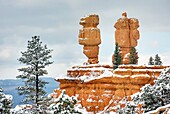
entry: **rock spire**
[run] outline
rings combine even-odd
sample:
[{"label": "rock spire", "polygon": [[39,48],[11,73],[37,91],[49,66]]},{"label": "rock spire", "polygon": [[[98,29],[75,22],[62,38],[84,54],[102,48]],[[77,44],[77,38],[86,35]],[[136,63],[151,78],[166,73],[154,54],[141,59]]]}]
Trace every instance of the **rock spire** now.
[{"label": "rock spire", "polygon": [[100,32],[100,31],[97,27],[97,26],[99,23],[99,16],[97,15],[89,15],[89,16],[81,18],[79,24],[83,26],[83,27],[84,28],[80,29],[79,34],[79,44],[84,46],[83,48],[83,52],[88,58],[88,63],[91,64],[96,64],[100,61],[98,61],[99,47],[98,45],[101,43]]},{"label": "rock spire", "polygon": [[[134,18],[127,18],[127,13],[125,12],[123,13],[122,14],[122,18],[119,18],[115,24],[114,27],[116,28],[115,35],[115,42],[116,44],[117,42],[120,47],[120,51],[122,56],[123,61],[122,59],[122,64],[129,64],[129,56],[130,48],[132,47],[136,47],[137,45],[137,41],[140,37],[139,31],[137,30],[139,26],[139,22],[138,19]],[[114,56],[113,55],[112,61],[114,60]]]}]

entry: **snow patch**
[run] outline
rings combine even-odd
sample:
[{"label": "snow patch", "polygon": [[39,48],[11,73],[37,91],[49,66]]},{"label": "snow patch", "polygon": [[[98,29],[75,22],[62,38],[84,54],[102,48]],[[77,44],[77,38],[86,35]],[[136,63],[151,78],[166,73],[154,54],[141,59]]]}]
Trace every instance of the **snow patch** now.
[{"label": "snow patch", "polygon": [[132,75],[131,78],[135,78],[142,77],[146,77],[150,78],[151,77],[147,74],[141,74],[139,75]]},{"label": "snow patch", "polygon": [[[162,109],[170,108],[170,104],[167,105],[163,106],[162,106],[153,111],[150,111],[145,114],[155,114],[161,110]],[[169,110],[167,114],[170,114],[170,110]]]}]

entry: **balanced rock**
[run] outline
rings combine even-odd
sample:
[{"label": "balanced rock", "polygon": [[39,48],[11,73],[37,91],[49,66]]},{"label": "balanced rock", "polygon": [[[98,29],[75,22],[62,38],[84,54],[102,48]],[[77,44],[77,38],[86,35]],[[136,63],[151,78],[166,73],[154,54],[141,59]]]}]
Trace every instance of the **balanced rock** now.
[{"label": "balanced rock", "polygon": [[99,46],[97,46],[101,43],[100,32],[100,31],[97,27],[97,26],[99,23],[99,16],[97,15],[89,15],[89,16],[81,18],[80,21],[80,25],[84,26],[83,27],[79,32],[79,43],[80,45],[84,45],[83,52],[88,58],[88,63],[93,64],[97,64],[99,61],[98,62]]}]

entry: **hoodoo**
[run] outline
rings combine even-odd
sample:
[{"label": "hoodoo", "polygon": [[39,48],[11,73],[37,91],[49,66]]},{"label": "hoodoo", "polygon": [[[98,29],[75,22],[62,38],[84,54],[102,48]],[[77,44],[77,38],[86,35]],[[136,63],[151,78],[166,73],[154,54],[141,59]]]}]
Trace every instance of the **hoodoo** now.
[{"label": "hoodoo", "polygon": [[[122,64],[129,64],[129,58],[130,52],[130,48],[133,47],[135,48],[137,45],[137,40],[139,39],[140,35],[138,30],[137,30],[139,26],[139,22],[138,19],[134,18],[127,18],[127,13],[125,12],[123,13],[122,14],[122,18],[118,19],[114,26],[116,28],[115,35],[115,43],[119,43],[118,44],[120,48],[120,52],[122,57]],[[112,61],[114,61],[114,55],[112,58]]]},{"label": "hoodoo", "polygon": [[101,42],[100,35],[100,31],[97,27],[97,26],[99,23],[99,16],[97,15],[89,15],[89,16],[81,18],[80,21],[80,25],[84,26],[83,27],[79,32],[79,43],[80,45],[84,45],[83,49],[83,53],[88,57],[88,63],[91,64],[95,64],[99,62],[98,59],[99,50],[99,46],[98,46]]},{"label": "hoodoo", "polygon": [[139,31],[136,29],[139,27],[139,23],[137,19],[133,18],[127,18],[127,14],[123,13],[121,18],[115,23],[116,32],[115,33],[115,42],[117,42],[120,47],[122,58],[123,56],[123,63],[124,65],[120,65],[117,69],[113,70],[113,65],[105,65],[97,64],[98,62],[99,44],[101,43],[100,34],[100,30],[96,27],[99,23],[99,19],[98,15],[92,15],[85,17],[80,20],[80,24],[84,27],[79,31],[79,44],[84,45],[83,52],[88,58],[88,64],[84,65],[74,66],[67,71],[66,75],[56,78],[56,81],[60,82],[60,88],[55,90],[54,91],[53,97],[58,97],[62,90],[66,90],[66,93],[70,96],[77,96],[80,104],[87,109],[87,111],[95,113],[109,109],[110,107],[114,107],[119,100],[125,97],[127,97],[137,92],[139,92],[141,87],[149,83],[153,84],[153,80],[159,76],[161,72],[166,66],[158,66],[151,65],[153,66],[139,65],[128,65],[127,59],[129,51],[130,51],[130,47],[137,47],[137,41],[139,38]]}]

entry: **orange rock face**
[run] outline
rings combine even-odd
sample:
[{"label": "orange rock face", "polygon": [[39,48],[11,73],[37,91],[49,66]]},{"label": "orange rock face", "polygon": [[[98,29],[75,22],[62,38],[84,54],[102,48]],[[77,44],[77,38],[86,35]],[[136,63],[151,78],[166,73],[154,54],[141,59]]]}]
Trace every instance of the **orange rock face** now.
[{"label": "orange rock face", "polygon": [[115,35],[115,40],[118,44],[120,47],[120,52],[122,56],[122,64],[127,64],[129,63],[128,59],[129,61],[129,56],[130,48],[132,47],[136,47],[137,45],[137,40],[139,39],[140,35],[138,30],[137,30],[139,26],[139,22],[138,19],[132,18],[127,18],[127,15],[125,11],[123,14],[122,12],[122,18],[118,19],[114,26],[116,28]]},{"label": "orange rock face", "polygon": [[[76,66],[71,69],[67,71],[67,77],[65,77],[57,79],[58,82],[60,82],[60,90],[56,90],[55,93],[60,93],[61,90],[65,89],[67,94],[71,96],[74,95],[74,96],[78,96],[79,103],[81,103],[83,107],[84,107],[90,112],[96,113],[105,109],[105,107],[111,107],[115,106],[117,102],[121,99],[126,96],[129,96],[137,92],[139,92],[141,87],[148,83],[153,84],[153,80],[160,75],[162,69],[166,67],[164,66],[145,66],[127,65],[119,66],[119,68],[113,71],[112,66],[106,65],[86,65],[84,66]],[[56,97],[58,96],[54,94],[55,98]],[[154,75],[155,77],[152,76]]]},{"label": "orange rock face", "polygon": [[[56,79],[56,81],[60,82],[60,87],[58,90],[54,90],[54,92],[52,96],[57,98],[62,90],[64,89],[69,96],[77,96],[80,104],[84,107],[90,112],[97,113],[97,112],[106,110],[117,105],[118,101],[125,97],[130,98],[129,96],[137,92],[139,92],[141,87],[148,83],[152,84],[154,83],[154,79],[158,77],[163,69],[168,66],[148,66],[126,65],[122,65],[117,69],[113,71],[113,66],[96,64],[98,61],[99,46],[97,46],[101,43],[100,34],[100,30],[96,27],[99,23],[99,19],[98,15],[91,15],[81,19],[79,24],[83,26],[79,33],[79,44],[84,46],[83,48],[83,52],[88,58],[88,65],[79,66],[75,66],[68,70],[66,76]],[[136,29],[139,27],[139,23],[137,19],[133,18],[127,18],[127,14],[123,13],[121,18],[116,22],[114,27],[116,28],[115,35],[116,41],[120,47],[121,54],[123,58],[123,64],[128,64],[128,55],[131,47],[137,47],[137,41],[139,38],[139,31]]]},{"label": "orange rock face", "polygon": [[80,25],[84,26],[83,27],[79,32],[79,43],[80,45],[84,45],[83,52],[88,58],[88,63],[93,64],[95,64],[99,62],[98,59],[99,50],[99,46],[98,46],[101,42],[100,35],[100,31],[97,27],[97,26],[99,23],[99,19],[98,15],[91,15],[87,17],[85,17],[80,19]]}]

